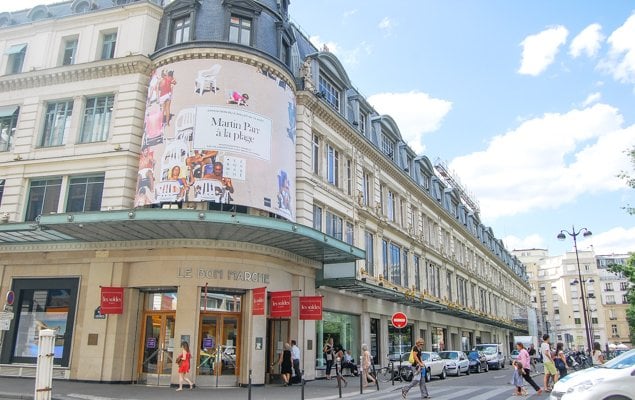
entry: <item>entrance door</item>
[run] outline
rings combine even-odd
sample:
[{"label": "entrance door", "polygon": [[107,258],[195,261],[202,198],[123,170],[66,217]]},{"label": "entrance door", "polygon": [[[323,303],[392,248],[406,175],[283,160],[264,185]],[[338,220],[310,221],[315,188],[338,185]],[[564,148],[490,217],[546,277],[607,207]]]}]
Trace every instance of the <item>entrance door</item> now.
[{"label": "entrance door", "polygon": [[197,368],[197,385],[204,386],[234,386],[238,385],[240,352],[240,313],[208,312],[201,312],[200,333],[201,343]]},{"label": "entrance door", "polygon": [[173,364],[175,347],[174,339],[175,313],[172,312],[164,313],[149,312],[144,315],[144,322],[141,348],[143,348],[143,352],[140,375],[139,379],[140,383],[170,386],[172,368]]}]

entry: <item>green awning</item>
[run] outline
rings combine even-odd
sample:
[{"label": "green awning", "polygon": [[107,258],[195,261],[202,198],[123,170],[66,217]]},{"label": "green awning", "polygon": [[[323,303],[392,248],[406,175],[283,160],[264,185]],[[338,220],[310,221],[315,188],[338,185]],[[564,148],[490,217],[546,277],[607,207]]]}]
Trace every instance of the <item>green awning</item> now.
[{"label": "green awning", "polygon": [[5,53],[6,54],[10,55],[12,54],[16,54],[21,52],[26,48],[27,44],[16,44],[18,45],[13,45],[6,50]]},{"label": "green awning", "polygon": [[18,107],[19,106],[1,106],[0,109],[0,117],[6,117],[11,116],[17,111]]}]

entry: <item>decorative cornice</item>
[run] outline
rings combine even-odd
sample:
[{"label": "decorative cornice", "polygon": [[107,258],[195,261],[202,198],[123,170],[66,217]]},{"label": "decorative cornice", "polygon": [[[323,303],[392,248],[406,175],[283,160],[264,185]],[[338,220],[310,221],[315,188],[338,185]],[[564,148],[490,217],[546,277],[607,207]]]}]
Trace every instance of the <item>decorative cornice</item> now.
[{"label": "decorative cornice", "polygon": [[137,74],[149,75],[153,65],[147,56],[139,55],[132,55],[127,57],[96,61],[94,62],[33,71],[25,73],[0,77],[0,92],[12,91],[84,81],[124,75]]}]

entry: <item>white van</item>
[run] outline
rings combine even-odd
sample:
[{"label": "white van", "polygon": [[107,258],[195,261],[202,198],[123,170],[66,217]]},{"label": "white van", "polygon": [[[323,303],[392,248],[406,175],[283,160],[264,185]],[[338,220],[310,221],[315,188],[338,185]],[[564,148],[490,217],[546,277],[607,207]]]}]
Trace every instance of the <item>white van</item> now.
[{"label": "white van", "polygon": [[481,351],[485,354],[489,368],[501,369],[505,367],[505,356],[503,353],[501,344],[478,344],[471,350]]}]

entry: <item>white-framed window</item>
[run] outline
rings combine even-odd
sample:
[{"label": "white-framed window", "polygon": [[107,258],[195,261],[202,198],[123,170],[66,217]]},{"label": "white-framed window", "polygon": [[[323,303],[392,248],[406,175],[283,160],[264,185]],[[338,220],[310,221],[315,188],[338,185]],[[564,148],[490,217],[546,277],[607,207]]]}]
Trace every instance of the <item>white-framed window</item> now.
[{"label": "white-framed window", "polygon": [[190,40],[191,18],[189,14],[188,15],[177,17],[172,20],[171,29],[169,39],[169,44],[176,44],[186,42]]},{"label": "white-framed window", "polygon": [[401,285],[402,268],[401,261],[401,248],[397,245],[393,243],[390,243],[390,281],[395,284]]},{"label": "white-framed window", "polygon": [[371,178],[368,172],[364,171],[362,175],[362,206],[366,206],[370,205],[371,191]]},{"label": "white-framed window", "polygon": [[315,134],[313,134],[312,141],[312,169],[313,173],[319,175],[320,169],[320,141],[319,137]]},{"label": "white-framed window", "polygon": [[76,63],[76,56],[78,44],[78,39],[77,35],[72,37],[64,38],[63,41],[62,57],[61,64],[64,65],[71,65]]},{"label": "white-framed window", "polygon": [[101,58],[102,60],[114,58],[117,39],[117,32],[110,32],[106,33],[102,33],[101,39],[102,41],[101,50]]},{"label": "white-framed window", "polygon": [[366,271],[370,276],[374,276],[375,271],[374,264],[374,235],[368,231],[364,231],[365,240],[366,262]]},{"label": "white-framed window", "polygon": [[386,213],[388,221],[395,221],[396,200],[395,195],[391,190],[387,190],[387,198],[386,207],[387,205]]},{"label": "white-framed window", "polygon": [[241,16],[235,15],[230,16],[229,33],[229,42],[237,43],[248,46],[252,44],[251,43],[252,19]]},{"label": "white-framed window", "polygon": [[44,130],[40,144],[41,147],[50,147],[63,145],[69,132],[73,106],[73,100],[61,100],[47,103],[46,110]]},{"label": "white-framed window", "polygon": [[611,332],[613,337],[619,337],[618,326],[616,324],[612,324],[611,327]]},{"label": "white-framed window", "polygon": [[80,143],[87,143],[105,141],[107,140],[110,126],[114,99],[114,95],[111,94],[107,95],[86,98],[86,102],[80,136]]},{"label": "white-framed window", "polygon": [[403,277],[403,281],[402,286],[408,288],[409,286],[409,265],[408,261],[409,257],[409,252],[407,249],[403,249],[403,269],[402,273]]},{"label": "white-framed window", "polygon": [[5,53],[8,57],[7,67],[6,74],[16,74],[22,72],[24,62],[27,48],[27,44],[17,44],[13,45],[6,50]]},{"label": "white-framed window", "polygon": [[339,186],[339,152],[334,148],[330,145],[327,145],[327,180],[331,185]]},{"label": "white-framed window", "polygon": [[420,262],[420,258],[417,254],[413,255],[413,263],[414,273],[415,287],[416,291],[421,291],[421,283]]},{"label": "white-framed window", "polygon": [[381,138],[381,151],[389,158],[394,160],[394,154],[395,142],[392,140],[386,135],[382,133]]},{"label": "white-framed window", "polygon": [[360,116],[359,127],[361,133],[364,134],[366,133],[366,121],[368,117],[367,114],[360,112]]},{"label": "white-framed window", "polygon": [[7,106],[5,107],[0,107],[0,152],[8,151],[12,148],[13,140],[15,133],[19,112],[19,106]]},{"label": "white-framed window", "polygon": [[326,102],[339,113],[340,109],[340,92],[328,79],[321,75],[320,74],[318,82],[318,90],[323,96]]},{"label": "white-framed window", "polygon": [[314,204],[313,207],[313,228],[319,231],[322,231],[322,208],[319,206]]},{"label": "white-framed window", "polygon": [[353,189],[353,171],[352,160],[348,159],[346,161],[346,191],[348,195],[352,195]]}]

